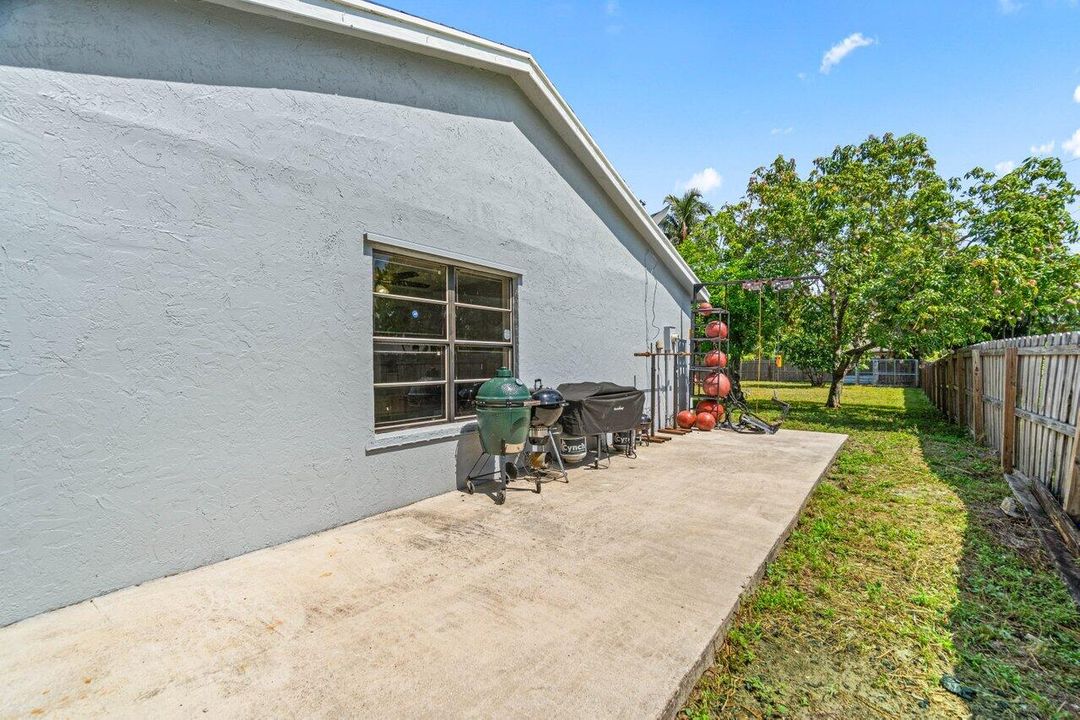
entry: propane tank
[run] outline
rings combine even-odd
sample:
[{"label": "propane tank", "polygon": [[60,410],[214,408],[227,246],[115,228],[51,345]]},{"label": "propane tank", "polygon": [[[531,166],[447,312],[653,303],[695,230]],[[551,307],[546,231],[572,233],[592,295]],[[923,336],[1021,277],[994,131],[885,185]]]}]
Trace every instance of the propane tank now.
[{"label": "propane tank", "polygon": [[572,436],[562,435],[559,441],[559,451],[561,456],[564,461],[572,463],[577,463],[583,461],[587,455],[587,439],[583,436]]}]

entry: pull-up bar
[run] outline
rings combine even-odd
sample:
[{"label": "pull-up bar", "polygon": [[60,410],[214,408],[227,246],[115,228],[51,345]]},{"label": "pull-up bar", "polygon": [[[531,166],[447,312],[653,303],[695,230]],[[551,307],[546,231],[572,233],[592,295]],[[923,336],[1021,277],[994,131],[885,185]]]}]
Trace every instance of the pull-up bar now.
[{"label": "pull-up bar", "polygon": [[[697,295],[701,290],[711,287],[725,287],[735,285],[740,285],[746,289],[756,291],[762,289],[766,284],[778,289],[789,289],[795,282],[812,281],[825,281],[822,275],[804,275],[802,276],[778,277],[766,278],[733,280],[698,283],[693,286],[693,294]],[[781,284],[784,287],[776,287]]]}]

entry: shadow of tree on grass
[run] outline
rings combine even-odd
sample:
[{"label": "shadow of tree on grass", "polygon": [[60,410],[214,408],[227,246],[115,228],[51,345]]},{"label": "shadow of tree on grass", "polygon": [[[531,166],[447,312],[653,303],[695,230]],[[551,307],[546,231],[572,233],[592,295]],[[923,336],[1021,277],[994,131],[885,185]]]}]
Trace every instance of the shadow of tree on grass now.
[{"label": "shadow of tree on grass", "polygon": [[[746,599],[713,666],[699,683],[683,713],[687,717],[1074,717],[1080,710],[1080,617],[1025,520],[1008,519],[997,506],[1010,493],[990,456],[942,418],[918,389],[848,387],[841,409],[824,409],[825,390],[806,386],[747,383],[752,405],[775,418],[770,401],[773,389],[793,406],[786,428],[847,433],[849,440],[811,499],[783,550],[769,567],[762,585]],[[957,680],[953,688],[972,690],[966,700],[943,688],[942,677]]]},{"label": "shadow of tree on grass", "polygon": [[964,429],[948,424],[917,389],[904,393],[908,414],[918,419],[916,428],[925,461],[935,475],[952,488],[966,508],[967,520],[958,575],[959,597],[949,617],[958,659],[954,676],[962,686],[971,690],[970,707],[975,717],[1076,717],[1080,712],[1080,612],[1057,575],[1028,518],[1011,518],[1000,509],[1000,502],[1012,494],[1001,475],[997,458],[988,450],[974,444]]}]

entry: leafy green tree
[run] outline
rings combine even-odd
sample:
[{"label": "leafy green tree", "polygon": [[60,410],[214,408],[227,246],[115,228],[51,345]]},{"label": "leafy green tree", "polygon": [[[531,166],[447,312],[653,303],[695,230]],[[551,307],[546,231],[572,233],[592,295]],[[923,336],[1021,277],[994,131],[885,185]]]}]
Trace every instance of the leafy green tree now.
[{"label": "leafy green tree", "polygon": [[694,188],[690,188],[681,197],[673,194],[666,196],[664,200],[668,208],[668,214],[661,223],[661,227],[674,244],[678,245],[685,241],[693,230],[698,227],[704,218],[713,212],[713,207],[703,199],[702,193]]},{"label": "leafy green tree", "polygon": [[797,316],[786,318],[780,348],[785,364],[800,368],[814,387],[821,386],[829,375],[832,363],[831,347],[821,339],[828,336],[831,318],[826,314],[822,303],[804,302],[797,306]]},{"label": "leafy green tree", "polygon": [[758,293],[729,290],[719,300],[731,310],[732,354],[738,357],[759,350],[757,327],[760,318],[763,354],[781,350],[789,363],[805,368],[827,367],[831,385],[827,405],[839,406],[843,376],[875,347],[923,357],[986,338],[1076,329],[1080,324],[1080,255],[1076,254],[1078,227],[1068,208],[1080,196],[1056,158],[1031,158],[1001,178],[978,167],[961,179],[946,181],[938,174],[923,137],[886,135],[835,149],[831,155],[816,160],[805,178],[799,175],[794,160],[781,157],[753,173],[742,201],[727,204],[692,228],[678,249],[705,282],[813,274],[823,276],[822,284],[799,284],[791,291]]},{"label": "leafy green tree", "polygon": [[1077,221],[1069,214],[1069,207],[1078,197],[1077,189],[1069,181],[1058,157],[1028,158],[1014,170],[1000,177],[978,167],[964,176],[967,185],[960,202],[960,219],[964,229],[961,245],[973,254],[971,281],[975,283],[987,310],[986,333],[992,337],[1000,337],[1063,331],[1080,327],[1080,256],[1071,249],[1078,241]]},{"label": "leafy green tree", "polygon": [[765,266],[756,262],[752,267],[743,255],[732,252],[726,241],[738,231],[736,214],[732,205],[726,205],[717,212],[704,220],[677,248],[704,283],[714,284],[711,290],[712,304],[729,310],[731,363],[736,366],[740,358],[758,354],[758,322],[761,321],[762,353],[768,355],[780,349],[778,341],[786,321],[792,291],[785,291],[779,296],[767,288],[760,292],[745,292],[736,284],[725,287],[714,285],[723,282],[757,278],[760,271],[778,275],[786,274],[781,265]]},{"label": "leafy green tree", "polygon": [[[798,175],[795,163],[782,157],[753,173],[743,201],[720,209],[726,218],[718,223],[728,234],[723,243],[725,260],[752,277],[817,274],[823,277],[823,285],[807,287],[792,295],[793,311],[806,322],[796,335],[807,357],[827,358],[831,384],[826,406],[839,407],[844,374],[875,346],[917,353],[968,339],[979,319],[971,308],[968,285],[963,282],[971,260],[956,243],[956,211],[949,185],[937,172],[924,139],[916,135],[886,136],[871,136],[861,144],[837,147],[830,156],[817,159],[805,180]],[[822,346],[811,353],[806,342],[818,335]]]}]

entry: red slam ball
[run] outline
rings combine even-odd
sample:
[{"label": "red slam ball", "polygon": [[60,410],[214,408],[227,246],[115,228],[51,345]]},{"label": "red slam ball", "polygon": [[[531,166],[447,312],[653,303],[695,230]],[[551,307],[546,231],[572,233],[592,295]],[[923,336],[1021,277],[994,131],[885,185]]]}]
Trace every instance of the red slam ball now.
[{"label": "red slam ball", "polygon": [[726,397],[730,391],[731,387],[729,379],[723,373],[715,372],[707,376],[703,384],[704,394],[711,397]]},{"label": "red slam ball", "polygon": [[719,405],[715,400],[707,399],[698,402],[696,406],[696,413],[706,413],[715,414]]},{"label": "red slam ball", "polygon": [[679,427],[685,429],[690,429],[695,423],[697,416],[695,412],[690,410],[685,410],[678,413],[676,417],[676,421]]},{"label": "red slam ball", "polygon": [[704,361],[705,366],[712,367],[725,368],[727,364],[726,354],[718,350],[713,350],[706,354]]},{"label": "red slam ball", "polygon": [[717,420],[711,413],[702,413],[696,416],[695,426],[698,430],[707,431],[711,431],[716,426]]},{"label": "red slam ball", "polygon": [[711,321],[706,326],[705,333],[708,338],[726,339],[728,336],[728,328],[726,324],[720,321]]},{"label": "red slam ball", "polygon": [[713,308],[709,302],[700,302],[697,307],[697,312],[703,314],[711,312]]}]

